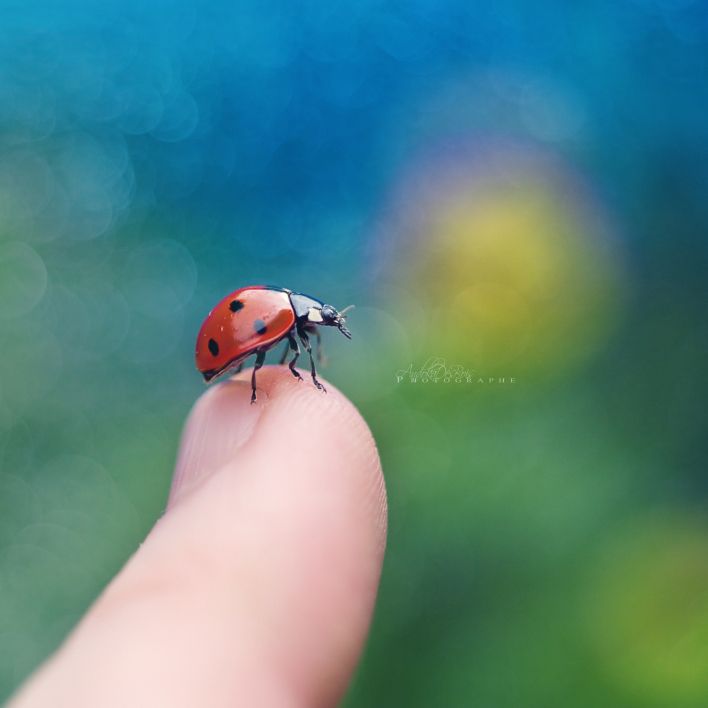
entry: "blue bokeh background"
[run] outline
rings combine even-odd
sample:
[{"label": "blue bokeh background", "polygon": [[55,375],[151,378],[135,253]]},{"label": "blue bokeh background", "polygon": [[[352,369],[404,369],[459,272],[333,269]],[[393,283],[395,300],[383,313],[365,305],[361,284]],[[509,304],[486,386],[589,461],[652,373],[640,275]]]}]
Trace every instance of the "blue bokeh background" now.
[{"label": "blue bokeh background", "polygon": [[[348,699],[350,706],[704,706],[708,701],[708,528],[706,522],[706,269],[708,213],[708,12],[703,2],[654,0],[591,3],[439,1],[239,2],[0,4],[0,626],[0,696],[6,696],[58,644],[162,511],[182,420],[202,386],[193,368],[193,340],[204,314],[226,293],[246,283],[269,282],[312,293],[340,307],[353,302],[351,347],[329,337],[331,364],[326,374],[361,407],[379,441],[391,499],[390,542],[371,640]],[[435,358],[475,373],[472,383],[412,382],[408,373]]]}]

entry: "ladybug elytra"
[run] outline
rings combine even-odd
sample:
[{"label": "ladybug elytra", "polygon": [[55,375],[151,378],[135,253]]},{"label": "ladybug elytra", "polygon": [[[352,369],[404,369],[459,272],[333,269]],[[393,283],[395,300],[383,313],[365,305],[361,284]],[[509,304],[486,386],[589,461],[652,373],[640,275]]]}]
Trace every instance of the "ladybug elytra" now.
[{"label": "ladybug elytra", "polygon": [[266,352],[284,339],[288,342],[279,363],[284,364],[290,350],[293,355],[289,363],[290,370],[295,377],[302,380],[300,373],[293,367],[301,353],[295,334],[309,354],[312,380],[316,387],[324,391],[324,386],[318,381],[309,337],[310,333],[317,338],[319,359],[321,339],[318,326],[335,326],[349,339],[351,334],[344,324],[347,307],[340,312],[316,298],[279,287],[258,285],[240,288],[222,299],[207,316],[200,329],[196,344],[196,365],[207,383],[230,370],[240,371],[246,358],[255,354],[256,358],[251,379],[252,390],[251,403],[256,401],[256,372],[263,365]]}]

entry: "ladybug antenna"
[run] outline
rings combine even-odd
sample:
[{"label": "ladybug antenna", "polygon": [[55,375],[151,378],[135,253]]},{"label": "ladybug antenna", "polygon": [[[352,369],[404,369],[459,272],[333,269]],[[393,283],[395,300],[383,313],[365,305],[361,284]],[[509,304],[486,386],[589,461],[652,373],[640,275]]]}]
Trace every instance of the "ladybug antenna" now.
[{"label": "ladybug antenna", "polygon": [[340,319],[337,325],[338,328],[341,333],[349,339],[353,338],[352,337],[351,332],[346,328],[342,319]]},{"label": "ladybug antenna", "polygon": [[346,328],[344,324],[346,319],[345,314],[350,310],[354,309],[354,305],[350,305],[338,312],[337,325],[339,330],[343,334],[349,339],[352,337],[351,332]]}]

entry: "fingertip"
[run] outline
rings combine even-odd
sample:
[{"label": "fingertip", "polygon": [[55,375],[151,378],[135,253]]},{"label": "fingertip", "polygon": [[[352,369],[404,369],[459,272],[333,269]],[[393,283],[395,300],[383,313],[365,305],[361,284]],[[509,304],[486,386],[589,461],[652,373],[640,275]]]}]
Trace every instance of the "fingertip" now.
[{"label": "fingertip", "polygon": [[[387,509],[385,487],[377,447],[370,429],[353,403],[334,385],[322,378],[326,391],[318,390],[306,376],[299,380],[284,366],[267,366],[258,371],[256,403],[251,405],[251,370],[246,370],[213,386],[197,400],[186,423],[173,479],[168,508],[184,497],[221,469],[256,451],[260,451],[262,467],[277,469],[279,465],[288,465],[286,460],[268,462],[265,458],[279,452],[289,454],[292,460],[319,457],[341,467],[339,478],[331,477],[322,483],[338,486],[343,482],[351,483],[352,498],[371,510],[381,535],[381,545],[385,544]],[[352,472],[350,477],[341,477],[348,471]]]},{"label": "fingertip", "polygon": [[[366,637],[378,587],[386,535],[386,497],[379,458],[371,431],[354,405],[330,383],[326,395],[307,381],[299,382],[283,367],[267,367],[258,372],[258,401],[251,407],[249,371],[209,388],[196,402],[186,424],[168,510],[134,556],[106,590],[58,654],[22,692],[18,705],[43,705],[49,695],[56,705],[246,705],[273,704],[263,699],[265,689],[278,695],[278,704],[333,705],[344,693]],[[106,686],[116,688],[108,700]],[[81,699],[76,698],[76,686],[81,685]]]},{"label": "fingertip", "polygon": [[258,405],[251,405],[251,386],[245,380],[233,377],[211,385],[197,400],[191,410],[184,427],[168,500],[168,510],[226,464],[236,458],[239,450],[251,438],[268,398],[267,393],[263,390]]},{"label": "fingertip", "polygon": [[[187,430],[204,447],[204,436],[209,436],[211,448],[208,458],[213,462],[211,476],[186,494],[177,527],[188,530],[191,545],[208,548],[209,563],[245,581],[237,590],[242,606],[260,609],[263,634],[259,640],[281,676],[312,704],[333,702],[345,689],[366,636],[377,592],[386,540],[387,516],[386,494],[379,456],[371,431],[354,404],[332,384],[324,382],[328,393],[317,390],[308,379],[300,382],[284,367],[266,367],[258,372],[258,401],[253,407],[243,401],[250,401],[250,372],[242,372],[226,385],[228,390],[198,403]],[[216,425],[205,432],[204,425],[221,416],[231,421],[226,425],[242,425],[251,408],[258,409],[249,437],[238,448],[215,437]],[[188,436],[183,445],[193,445]]]}]

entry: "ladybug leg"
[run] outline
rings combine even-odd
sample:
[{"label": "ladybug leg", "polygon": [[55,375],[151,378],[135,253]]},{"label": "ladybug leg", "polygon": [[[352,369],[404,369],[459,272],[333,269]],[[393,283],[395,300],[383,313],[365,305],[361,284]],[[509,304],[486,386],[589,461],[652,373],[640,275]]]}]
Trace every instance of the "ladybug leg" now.
[{"label": "ladybug leg", "polygon": [[251,404],[255,403],[256,399],[256,374],[257,370],[261,368],[265,360],[265,350],[261,350],[257,352],[256,360],[253,368],[251,381],[252,389]]},{"label": "ladybug leg", "polygon": [[298,329],[298,334],[309,356],[311,368],[311,374],[314,385],[319,389],[326,392],[326,388],[316,379],[316,370],[314,360],[312,354],[312,350],[308,335],[303,328]]},{"label": "ladybug leg", "polygon": [[323,353],[322,344],[322,338],[321,333],[318,327],[314,325],[306,326],[305,329],[308,334],[312,334],[316,337],[317,341],[317,348],[316,357],[318,365],[326,365],[327,359]]},{"label": "ladybug leg", "polygon": [[319,328],[315,327],[315,333],[317,340],[317,360],[319,365],[326,366],[328,361],[326,356],[323,351],[322,342],[322,337]]},{"label": "ladybug leg", "polygon": [[[293,335],[291,331],[288,335],[288,347],[294,352],[294,356],[289,363],[289,367],[291,372],[295,377],[301,381],[302,377],[298,371],[294,368],[296,362],[300,355],[300,350],[297,341]],[[283,361],[286,359],[283,357]]]},{"label": "ladybug leg", "polygon": [[279,361],[279,365],[282,365],[286,363],[288,353],[289,353],[291,346],[288,342],[286,345]]}]

